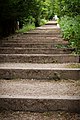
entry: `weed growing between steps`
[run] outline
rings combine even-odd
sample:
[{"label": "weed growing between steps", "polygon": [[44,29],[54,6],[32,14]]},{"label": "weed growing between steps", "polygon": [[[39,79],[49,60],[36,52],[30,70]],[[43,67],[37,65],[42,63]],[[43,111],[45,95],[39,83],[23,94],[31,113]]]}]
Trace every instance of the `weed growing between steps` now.
[{"label": "weed growing between steps", "polygon": [[80,54],[80,15],[77,16],[73,17],[75,18],[67,16],[62,17],[59,23],[60,23],[60,25],[62,33],[63,38],[69,41],[70,45],[70,47],[74,48],[75,47],[76,48],[75,51],[77,54]]},{"label": "weed growing between steps", "polygon": [[80,64],[76,63],[77,64],[72,64],[66,66],[69,68],[80,68]]},{"label": "weed growing between steps", "polygon": [[70,47],[69,43],[68,45],[64,45],[59,44],[55,45],[55,48],[70,48]]}]

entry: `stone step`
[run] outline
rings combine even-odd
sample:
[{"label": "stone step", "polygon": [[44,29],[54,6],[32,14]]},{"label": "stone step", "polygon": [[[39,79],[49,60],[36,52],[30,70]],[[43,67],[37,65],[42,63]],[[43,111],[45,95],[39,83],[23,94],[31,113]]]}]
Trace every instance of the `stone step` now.
[{"label": "stone step", "polygon": [[23,47],[28,48],[52,48],[56,47],[54,48],[61,47],[68,47],[69,45],[69,44],[63,41],[63,42],[58,44],[54,43],[9,43],[11,42],[6,43],[2,43],[0,46],[1,47],[15,47],[13,48],[17,47],[21,47],[25,48]]},{"label": "stone step", "polygon": [[19,40],[44,40],[42,41],[47,40],[55,40],[55,41],[59,40],[63,40],[63,38],[58,37],[54,36],[56,37],[52,36],[37,36],[39,37],[35,36],[34,37],[32,36],[28,36],[21,34],[16,34],[18,35],[8,37],[4,39],[1,40],[4,41],[8,40],[6,41],[10,40],[8,41],[17,40],[15,41]]},{"label": "stone step", "polygon": [[50,111],[44,112],[34,112],[20,111],[1,111],[0,114],[0,120],[14,120],[15,117],[15,120],[70,120],[71,117],[71,120],[80,120],[80,114],[75,112],[73,112],[67,111],[69,112],[65,111],[67,112],[63,111],[54,111],[50,112],[52,111],[48,112]]},{"label": "stone step", "polygon": [[34,30],[49,30],[47,31],[51,30],[56,31],[60,31],[61,30],[60,27],[56,26],[54,27],[50,25],[50,26],[49,28],[47,24],[46,26],[44,25],[39,27],[38,27]]},{"label": "stone step", "polygon": [[36,30],[31,30],[27,33],[40,33],[44,34],[42,33],[54,34],[60,34],[61,32],[62,31],[55,29],[57,30],[52,29],[54,30],[45,29],[47,30],[43,29],[34,29]]},{"label": "stone step", "polygon": [[57,25],[57,21],[49,21],[44,25]]},{"label": "stone step", "polygon": [[23,32],[23,37],[29,37],[27,36],[31,37],[35,37],[33,36],[40,37],[60,37],[62,36],[58,33],[52,34],[54,33],[32,33],[28,32],[30,33],[25,32],[24,34]]},{"label": "stone step", "polygon": [[71,79],[77,80],[80,79],[80,63],[76,63],[72,64],[73,63],[59,64],[41,64],[25,63],[0,63],[0,78],[3,79],[18,79],[16,78],[25,79],[46,79],[44,80],[49,79],[49,80],[51,79],[53,80],[66,79],[66,80]]},{"label": "stone step", "polygon": [[36,30],[31,30],[27,32],[22,33],[25,34],[23,33],[35,35],[38,34],[40,34],[45,35],[43,34],[48,35],[46,34],[50,35],[55,34],[60,34],[61,32],[61,30],[59,29],[52,29],[54,30],[46,29],[47,30],[43,29],[34,29]]},{"label": "stone step", "polygon": [[[63,44],[69,44],[67,43],[69,42],[62,39],[61,39],[57,40],[59,39],[49,38],[50,39],[44,38],[45,39],[41,38],[34,38],[36,37],[30,38],[22,38],[18,37],[20,38],[15,38],[6,40],[2,40],[1,39],[0,44],[13,43],[25,43],[32,44],[30,43],[34,44],[59,44],[63,43],[61,44],[65,43]],[[36,43],[34,43],[34,42],[35,42]]]},{"label": "stone step", "polygon": [[79,56],[78,55],[68,54],[46,54],[48,55],[44,54],[0,54],[0,63],[8,62],[19,63],[79,63]]},{"label": "stone step", "polygon": [[22,111],[45,112],[54,111],[61,110],[59,111],[75,112],[79,112],[80,114],[80,82],[78,79],[77,81],[69,80],[68,81],[62,80],[55,82],[57,81],[52,81],[52,80],[44,82],[46,81],[42,80],[44,81],[36,80],[23,80],[17,79],[19,80],[0,80],[0,110]]},{"label": "stone step", "polygon": [[59,29],[61,28],[56,25],[44,25],[37,28],[38,29],[46,29],[44,30],[49,29],[51,30],[52,29],[61,30]]},{"label": "stone step", "polygon": [[39,31],[37,30],[33,31],[31,31],[23,33],[23,34],[30,35],[40,35],[38,36],[43,35],[60,35],[60,30],[59,32],[55,31],[56,32],[51,32],[40,30]]},{"label": "stone step", "polygon": [[70,54],[76,49],[72,48],[51,48],[53,49],[47,48],[24,48],[18,47],[14,48],[8,47],[0,47],[0,54]]}]

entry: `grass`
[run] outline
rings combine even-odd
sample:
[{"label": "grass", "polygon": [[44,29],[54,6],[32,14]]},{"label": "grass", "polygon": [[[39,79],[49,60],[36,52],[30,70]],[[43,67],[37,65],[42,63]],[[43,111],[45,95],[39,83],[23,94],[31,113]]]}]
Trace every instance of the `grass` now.
[{"label": "grass", "polygon": [[75,63],[68,65],[66,66],[69,68],[80,68],[80,64],[78,63],[73,64]]},{"label": "grass", "polygon": [[24,26],[23,27],[23,28],[16,31],[18,33],[22,33],[32,30],[36,29],[35,28],[35,24],[28,24]]},{"label": "grass", "polygon": [[[34,23],[30,24],[28,24],[24,25],[22,29],[16,30],[17,33],[23,33],[28,31],[33,30],[36,28]],[[40,26],[41,26],[47,23],[47,20],[43,19],[41,19],[40,22]]]}]

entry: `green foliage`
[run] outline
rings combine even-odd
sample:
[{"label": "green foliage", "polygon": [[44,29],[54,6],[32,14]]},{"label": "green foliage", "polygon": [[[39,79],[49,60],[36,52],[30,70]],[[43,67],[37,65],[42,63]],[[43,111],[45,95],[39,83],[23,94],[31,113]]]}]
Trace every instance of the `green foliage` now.
[{"label": "green foliage", "polygon": [[55,14],[59,16],[60,18],[60,24],[62,32],[62,34],[63,38],[69,40],[71,47],[75,47],[76,48],[76,52],[79,53],[80,53],[80,0],[55,0],[54,5],[55,11],[54,9]]},{"label": "green foliage", "polygon": [[41,19],[40,23],[40,27],[41,26],[47,23],[47,20],[45,19]]},{"label": "green foliage", "polygon": [[55,14],[59,16],[60,16],[61,13],[59,12],[61,12],[60,7],[60,1],[59,0],[55,0],[54,5],[54,9],[55,7],[54,12]]},{"label": "green foliage", "polygon": [[34,30],[35,28],[35,24],[28,24],[22,27],[24,28],[21,29],[16,31],[16,32],[21,33],[22,33],[26,32],[30,30]]},{"label": "green foliage", "polygon": [[0,0],[0,35],[2,32],[3,36],[5,34],[9,34],[11,31],[11,33],[13,32],[14,33],[16,29],[16,25],[18,20],[20,23],[20,28],[22,28],[22,26],[26,24],[30,24],[35,23],[35,26],[39,26],[41,23],[42,19],[48,19],[52,17],[53,15],[53,0],[23,0],[25,1],[21,0]]},{"label": "green foliage", "polygon": [[52,17],[50,16],[53,16],[53,0],[46,0],[44,1],[45,0],[41,1],[41,7],[42,5],[41,10],[41,15],[43,16],[40,16],[44,19],[48,19]]},{"label": "green foliage", "polygon": [[54,9],[55,14],[56,14],[60,17],[65,15],[70,16],[75,16],[79,14],[80,14],[80,0],[55,0],[54,5],[55,11]]},{"label": "green foliage", "polygon": [[80,16],[79,15],[77,16],[73,17],[75,18],[67,16],[62,17],[60,21],[60,25],[62,32],[62,34],[63,38],[69,40],[71,47],[75,47],[76,49],[77,54],[79,51],[80,53]]}]

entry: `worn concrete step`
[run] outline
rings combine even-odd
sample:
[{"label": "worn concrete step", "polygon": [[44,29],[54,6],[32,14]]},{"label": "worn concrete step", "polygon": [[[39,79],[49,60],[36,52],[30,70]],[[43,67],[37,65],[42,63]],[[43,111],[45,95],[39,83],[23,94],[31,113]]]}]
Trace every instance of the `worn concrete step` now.
[{"label": "worn concrete step", "polygon": [[44,25],[57,25],[57,21],[49,21]]},{"label": "worn concrete step", "polygon": [[31,37],[32,36],[26,36],[28,37],[21,35],[16,35],[18,36],[14,36],[8,37],[4,39],[2,39],[2,41],[7,40],[11,41],[12,40],[26,40],[30,39],[34,40],[32,39],[39,40],[43,40],[41,39],[45,40],[43,39],[52,40],[57,40],[55,41],[59,40],[63,40],[63,38],[54,37],[48,36],[39,36],[41,37],[37,36],[39,37],[35,36]]},{"label": "worn concrete step", "polygon": [[59,111],[75,112],[79,112],[80,114],[80,82],[79,80],[75,81],[71,80],[65,81],[66,80],[56,81],[51,81],[53,80],[48,81],[32,80],[21,80],[17,79],[19,80],[0,80],[0,110],[4,110],[23,111],[33,111],[37,112],[54,111],[61,110]]},{"label": "worn concrete step", "polygon": [[0,54],[0,62],[2,63],[7,62],[22,63],[26,63],[24,62],[29,63],[79,63],[79,56],[78,55],[68,54]]},{"label": "worn concrete step", "polygon": [[60,29],[59,31],[57,30],[53,31],[43,30],[35,30],[31,31],[23,33],[23,34],[30,35],[56,35],[54,34],[59,35],[60,35]]},{"label": "worn concrete step", "polygon": [[59,26],[55,25],[44,25],[37,28],[38,29],[46,29],[44,30],[49,29],[52,30],[50,29],[55,29],[59,30],[61,28]]},{"label": "worn concrete step", "polygon": [[28,32],[30,33],[25,32],[24,34],[23,32],[23,37],[29,37],[27,36],[31,37],[35,37],[33,36],[39,37],[43,36],[44,37],[58,37],[58,38],[62,36],[61,34],[57,33],[54,34],[50,33],[32,33]]},{"label": "worn concrete step", "polygon": [[36,30],[32,30],[27,33],[45,33],[52,34],[50,33],[55,34],[57,33],[58,34],[62,33],[60,32],[62,31],[55,29],[56,30],[52,29],[54,30],[45,29],[47,30],[43,29],[34,29]]},{"label": "worn concrete step", "polygon": [[28,48],[54,48],[57,47],[55,48],[60,47],[68,47],[70,45],[68,43],[64,42],[58,44],[54,43],[19,43],[15,44],[17,43],[13,43],[7,42],[9,43],[2,43],[0,46],[1,47],[21,47],[25,48],[23,47]]},{"label": "worn concrete step", "polygon": [[54,111],[50,112],[52,111],[48,112],[50,111],[44,112],[34,112],[20,111],[8,111],[4,110],[6,111],[1,111],[0,114],[0,120],[14,120],[15,117],[15,120],[21,120],[19,119],[24,120],[70,120],[71,117],[71,120],[79,120],[80,118],[80,114],[76,112],[72,112],[68,111],[69,112],[65,111],[67,112],[63,111]]},{"label": "worn concrete step", "polygon": [[25,63],[0,63],[0,78],[3,79],[15,79],[17,78],[24,79],[28,78],[26,79],[46,79],[44,80],[49,79],[57,80],[60,79],[72,79],[76,80],[80,79],[80,63],[76,63],[74,64],[70,63],[62,64],[41,64]]},{"label": "worn concrete step", "polygon": [[59,39],[49,38],[50,39],[42,38],[36,38],[32,37],[34,38],[15,38],[6,40],[2,40],[1,39],[0,44],[13,43],[25,43],[32,44],[30,43],[35,44],[62,44],[60,43],[65,44],[69,44],[67,43],[69,42],[62,39],[61,39],[57,40]]},{"label": "worn concrete step", "polygon": [[21,34],[17,34],[17,35],[6,37],[8,38],[2,39],[2,41],[7,40],[11,41],[14,40],[34,40],[32,39],[37,40],[44,40],[42,41],[47,40],[57,40],[55,41],[59,40],[63,40],[64,39],[56,36],[55,37],[53,36],[37,36],[39,37],[35,36],[34,37],[32,36],[28,36]]},{"label": "worn concrete step", "polygon": [[53,49],[47,48],[24,48],[18,47],[14,48],[8,47],[0,47],[0,54],[70,54],[76,49],[72,48],[51,48]]},{"label": "worn concrete step", "polygon": [[[58,41],[54,40],[43,40],[37,39],[39,40],[34,39],[36,40],[31,39],[30,41],[30,39],[26,40],[27,39],[18,40],[14,39],[16,40],[4,40],[0,42],[0,47],[2,45],[3,46],[7,46],[9,43],[10,45],[12,44],[16,45],[14,44],[24,44],[28,45],[26,44],[33,45],[31,44],[38,45],[52,45],[50,44],[54,45],[58,46],[60,43],[60,45],[63,44],[61,45],[65,45],[69,44],[69,42],[64,40],[56,40]],[[57,44],[58,44],[58,45],[57,45]]]},{"label": "worn concrete step", "polygon": [[45,25],[38,27],[34,30],[51,30],[56,31],[56,30],[60,31],[61,30],[60,27],[56,26],[54,27],[50,25],[50,27],[47,26],[49,25],[43,26]]},{"label": "worn concrete step", "polygon": [[40,31],[36,30],[34,31],[26,32],[23,34],[32,35],[40,35],[38,36],[43,35],[60,35],[60,30],[58,33],[57,31],[53,32],[41,31],[43,30]]}]

